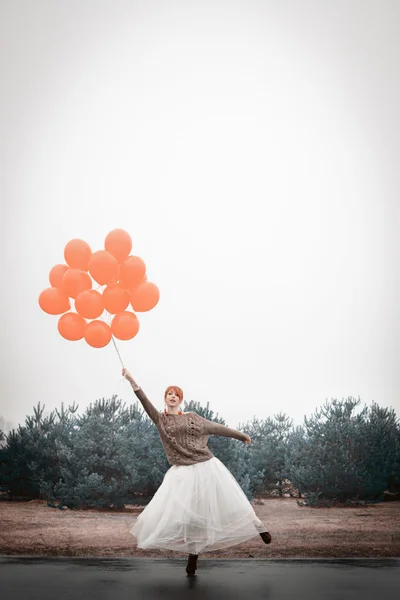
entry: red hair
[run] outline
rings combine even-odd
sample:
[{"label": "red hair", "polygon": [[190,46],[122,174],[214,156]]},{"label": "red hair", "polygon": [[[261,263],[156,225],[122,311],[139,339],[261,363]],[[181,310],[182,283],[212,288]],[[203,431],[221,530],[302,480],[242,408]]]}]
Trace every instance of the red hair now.
[{"label": "red hair", "polygon": [[164,395],[164,399],[166,398],[167,394],[170,390],[173,390],[182,402],[183,398],[183,392],[181,388],[177,386],[169,386],[165,391]]}]

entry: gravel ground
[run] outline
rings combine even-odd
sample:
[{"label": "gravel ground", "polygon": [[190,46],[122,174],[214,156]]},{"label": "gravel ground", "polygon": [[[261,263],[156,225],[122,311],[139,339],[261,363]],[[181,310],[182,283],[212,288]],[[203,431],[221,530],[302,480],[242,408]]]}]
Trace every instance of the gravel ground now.
[{"label": "gravel ground", "polygon": [[[272,536],[272,543],[266,546],[258,535],[246,542],[227,549],[204,553],[205,558],[285,558],[342,557],[400,557],[400,502],[387,502],[368,506],[323,508],[299,507],[295,498],[272,498],[253,502],[253,506],[257,515],[267,526]],[[35,501],[28,502],[0,502],[0,554],[64,556],[145,557],[179,557],[187,555],[178,552],[159,550],[137,550],[135,539],[129,531],[143,507],[127,506],[120,512],[93,510],[61,510],[48,507],[46,501]]]}]

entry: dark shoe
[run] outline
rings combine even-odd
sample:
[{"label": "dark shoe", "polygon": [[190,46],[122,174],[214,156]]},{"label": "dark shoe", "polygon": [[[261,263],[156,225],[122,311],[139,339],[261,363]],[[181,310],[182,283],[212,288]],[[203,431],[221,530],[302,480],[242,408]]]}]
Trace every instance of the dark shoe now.
[{"label": "dark shoe", "polygon": [[198,562],[198,555],[193,554],[189,554],[188,561],[186,568],[186,571],[189,576],[194,576],[197,568]]},{"label": "dark shoe", "polygon": [[267,544],[271,543],[272,538],[269,532],[261,532],[260,535],[264,542]]}]

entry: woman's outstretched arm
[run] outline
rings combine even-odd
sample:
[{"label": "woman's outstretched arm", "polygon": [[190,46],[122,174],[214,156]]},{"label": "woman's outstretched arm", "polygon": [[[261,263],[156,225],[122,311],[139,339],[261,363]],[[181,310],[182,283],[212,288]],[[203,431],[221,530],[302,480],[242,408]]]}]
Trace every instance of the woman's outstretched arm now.
[{"label": "woman's outstretched arm", "polygon": [[123,368],[122,371],[122,375],[129,381],[131,385],[133,390],[140,401],[144,409],[152,421],[157,424],[159,417],[159,413],[139,385],[135,381],[130,373],[127,369]]},{"label": "woman's outstretched arm", "polygon": [[249,443],[250,439],[248,435],[235,429],[227,427],[227,426],[208,420],[204,418],[204,430],[206,434],[223,436],[232,438],[240,440],[240,441]]}]

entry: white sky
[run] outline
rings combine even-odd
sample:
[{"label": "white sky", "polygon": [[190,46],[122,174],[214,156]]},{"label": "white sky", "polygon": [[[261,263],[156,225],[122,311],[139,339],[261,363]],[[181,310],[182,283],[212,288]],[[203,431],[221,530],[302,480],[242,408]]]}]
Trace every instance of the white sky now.
[{"label": "white sky", "polygon": [[100,350],[64,340],[57,332],[57,318],[41,312],[36,298],[47,285],[50,267],[63,261],[63,248],[71,238],[84,238],[95,251],[102,248],[105,235],[114,227],[123,227],[133,236],[133,251],[146,261],[149,279],[159,286],[162,300],[154,310],[139,316],[142,329],[134,341],[118,343],[126,365],[161,411],[165,386],[181,385],[187,398],[207,402],[233,427],[256,416],[262,418],[284,411],[298,424],[331,397],[360,396],[363,403],[393,407],[400,417],[398,230],[400,225],[399,196],[399,4],[396,0],[172,1],[132,0],[14,1],[1,3],[1,129],[2,201],[1,240],[3,276],[0,416],[14,423],[22,422],[39,400],[49,409],[77,401],[81,413],[90,402],[116,393],[128,403],[135,400],[128,383],[121,381],[119,361],[112,344]]}]

